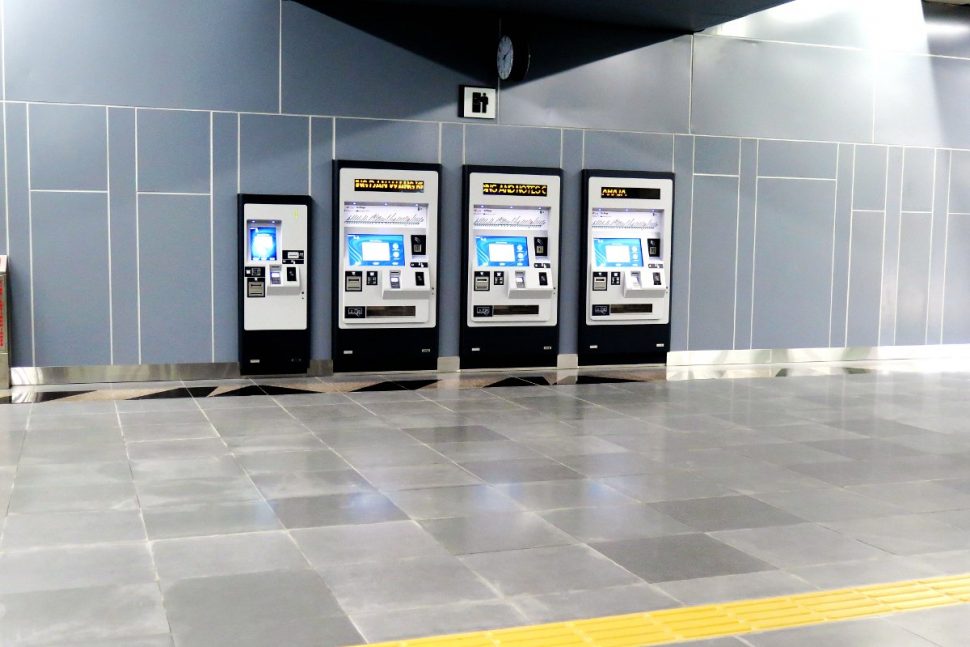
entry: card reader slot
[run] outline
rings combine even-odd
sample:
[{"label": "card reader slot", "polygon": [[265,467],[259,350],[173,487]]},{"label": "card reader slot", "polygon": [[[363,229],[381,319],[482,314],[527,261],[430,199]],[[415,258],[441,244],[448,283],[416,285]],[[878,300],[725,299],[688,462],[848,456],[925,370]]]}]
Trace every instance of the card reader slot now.
[{"label": "card reader slot", "polygon": [[495,305],[493,308],[493,315],[495,316],[528,315],[539,315],[539,305]]},{"label": "card reader slot", "polygon": [[365,306],[366,318],[377,317],[414,317],[416,314],[416,306]]},{"label": "card reader slot", "polygon": [[610,311],[613,314],[648,314],[653,312],[653,304],[611,304]]}]

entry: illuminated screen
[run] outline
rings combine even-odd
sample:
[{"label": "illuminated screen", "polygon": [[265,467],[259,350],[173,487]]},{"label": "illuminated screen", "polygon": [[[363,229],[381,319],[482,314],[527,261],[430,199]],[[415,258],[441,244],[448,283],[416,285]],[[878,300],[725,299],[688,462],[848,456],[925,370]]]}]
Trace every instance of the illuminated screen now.
[{"label": "illuminated screen", "polygon": [[643,267],[641,239],[637,238],[593,238],[595,267]]},{"label": "illuminated screen", "polygon": [[478,267],[529,267],[529,260],[528,244],[526,236],[476,236],[477,263]]},{"label": "illuminated screen", "polygon": [[403,235],[362,234],[349,234],[347,238],[347,249],[350,266],[404,266],[404,244]]},{"label": "illuminated screen", "polygon": [[250,261],[277,261],[277,228],[272,226],[258,226],[250,225],[249,232],[249,241]]}]

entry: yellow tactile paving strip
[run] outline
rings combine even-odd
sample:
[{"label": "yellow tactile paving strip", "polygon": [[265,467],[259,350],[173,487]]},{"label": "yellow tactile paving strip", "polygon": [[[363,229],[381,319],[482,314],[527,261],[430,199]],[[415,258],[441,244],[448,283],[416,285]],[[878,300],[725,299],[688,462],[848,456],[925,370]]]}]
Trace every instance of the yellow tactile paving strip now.
[{"label": "yellow tactile paving strip", "polygon": [[970,602],[970,573],[957,575],[806,593],[802,594],[688,607],[548,624],[380,643],[373,647],[635,647],[666,644],[885,615],[894,613]]}]

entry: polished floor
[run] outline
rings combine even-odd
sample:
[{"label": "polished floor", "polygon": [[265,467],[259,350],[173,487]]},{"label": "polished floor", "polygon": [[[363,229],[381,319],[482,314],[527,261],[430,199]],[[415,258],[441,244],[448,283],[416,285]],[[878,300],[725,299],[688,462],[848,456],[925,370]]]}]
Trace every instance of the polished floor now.
[{"label": "polished floor", "polygon": [[[896,363],[857,370],[811,370],[788,377],[539,384],[525,380],[488,382],[507,386],[428,384],[416,389],[362,390],[193,397],[191,384],[176,398],[67,400],[0,406],[0,645],[342,645],[591,617],[970,571],[970,371]],[[714,646],[966,646],[970,632],[970,606],[957,606],[696,643]]]}]

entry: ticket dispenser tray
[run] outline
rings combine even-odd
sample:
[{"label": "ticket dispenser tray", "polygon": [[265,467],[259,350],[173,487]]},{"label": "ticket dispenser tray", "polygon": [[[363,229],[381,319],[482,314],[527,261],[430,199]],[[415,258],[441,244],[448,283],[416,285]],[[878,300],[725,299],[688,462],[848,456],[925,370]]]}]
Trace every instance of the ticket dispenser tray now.
[{"label": "ticket dispenser tray", "polygon": [[666,293],[666,287],[662,285],[662,282],[655,284],[655,277],[659,278],[661,274],[657,272],[645,272],[637,270],[638,271],[626,271],[623,276],[623,285],[622,294],[624,298],[650,298],[663,297]]}]

